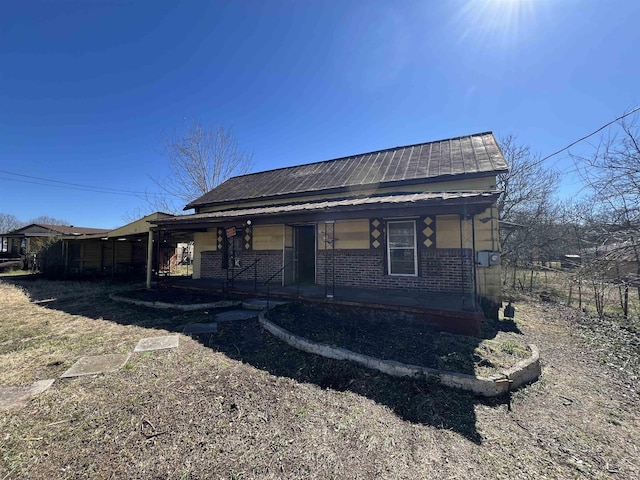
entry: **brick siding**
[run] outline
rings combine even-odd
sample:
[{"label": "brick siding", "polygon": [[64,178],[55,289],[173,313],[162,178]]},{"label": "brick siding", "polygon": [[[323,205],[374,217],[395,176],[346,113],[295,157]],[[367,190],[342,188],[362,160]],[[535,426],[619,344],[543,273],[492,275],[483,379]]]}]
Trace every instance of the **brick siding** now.
[{"label": "brick siding", "polygon": [[[363,249],[352,250],[317,251],[316,283],[320,285],[331,284],[335,273],[335,285],[375,288],[417,290],[438,293],[473,293],[471,249],[423,249],[420,253],[419,277],[409,277],[385,275],[384,252],[379,250]],[[282,250],[269,250],[267,251],[243,251],[241,259],[241,267],[233,269],[238,272],[258,259],[257,271],[258,281],[263,283],[282,268]],[[206,251],[202,253],[201,278],[211,278],[226,279],[226,271],[220,268],[222,251]],[[254,280],[254,269],[250,268],[235,278],[242,280]],[[279,284],[282,280],[282,272],[272,279],[272,283]],[[332,254],[334,261],[324,262]]]},{"label": "brick siding", "polygon": [[[419,277],[409,277],[385,275],[384,251],[363,249],[361,250],[337,250],[333,251],[334,258],[333,265],[335,272],[335,284],[346,286],[359,286],[367,288],[382,288],[416,290],[443,293],[473,293],[473,287],[472,281],[473,275],[470,249],[423,249],[420,254]],[[331,257],[332,252],[318,251],[317,261],[318,265],[317,284],[325,285],[325,276],[328,284],[332,282],[332,261],[327,262],[325,275],[325,260]]]},{"label": "brick siding", "polygon": [[[257,264],[257,276],[259,282],[265,282],[282,268],[282,250],[262,250],[260,251],[243,251],[240,260],[240,267],[236,267],[232,270],[237,273],[250,265],[257,259],[259,260]],[[201,278],[226,279],[227,275],[226,270],[221,269],[222,251],[203,251],[201,257]],[[239,280],[254,280],[254,269],[252,266],[235,278]],[[272,283],[278,284],[282,282],[280,273],[273,278]],[[232,269],[229,273],[231,277]]]}]

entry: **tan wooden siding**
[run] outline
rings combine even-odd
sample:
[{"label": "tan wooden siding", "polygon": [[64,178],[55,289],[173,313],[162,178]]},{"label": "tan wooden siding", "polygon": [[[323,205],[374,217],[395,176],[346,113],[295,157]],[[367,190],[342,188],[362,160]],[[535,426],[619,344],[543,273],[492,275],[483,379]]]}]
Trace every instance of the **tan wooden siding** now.
[{"label": "tan wooden siding", "polygon": [[[334,225],[335,243],[334,248],[343,250],[354,249],[369,249],[369,219],[355,219],[353,220],[346,220],[336,221]],[[325,227],[325,223],[318,223],[318,250],[324,250],[325,246],[324,235]]]},{"label": "tan wooden siding", "polygon": [[282,250],[283,246],[283,226],[281,225],[257,225],[253,226],[253,250]]},{"label": "tan wooden siding", "polygon": [[459,215],[439,215],[436,219],[437,230],[436,237],[436,248],[442,249],[443,248],[460,248],[460,220]]},{"label": "tan wooden siding", "polygon": [[490,298],[495,301],[498,302],[502,301],[501,294],[501,269],[499,265],[488,268],[477,268],[476,272],[477,280],[477,285],[478,295]]},{"label": "tan wooden siding", "polygon": [[497,226],[498,218],[497,209],[488,208],[487,210],[475,216],[475,247],[477,251],[487,250],[492,251],[499,251],[499,243]]},{"label": "tan wooden siding", "polygon": [[201,278],[201,255],[203,251],[215,251],[217,247],[216,238],[217,233],[216,229],[210,229],[206,232],[194,232],[194,254],[192,278],[197,279]]}]

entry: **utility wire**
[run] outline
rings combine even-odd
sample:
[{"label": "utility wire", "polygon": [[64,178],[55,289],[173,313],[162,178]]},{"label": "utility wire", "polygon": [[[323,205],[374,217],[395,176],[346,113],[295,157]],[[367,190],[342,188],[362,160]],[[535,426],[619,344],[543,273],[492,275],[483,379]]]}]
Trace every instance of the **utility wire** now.
[{"label": "utility wire", "polygon": [[91,192],[94,193],[100,193],[116,195],[131,196],[135,196],[139,197],[141,195],[136,193],[112,191],[97,190],[92,187],[87,187],[71,185],[58,185],[54,184],[35,181],[17,179],[13,178],[4,178],[0,177],[0,180],[23,183],[34,185],[38,185],[50,187],[63,188],[74,190]]},{"label": "utility wire", "polygon": [[38,182],[6,178],[0,178],[0,179],[12,181],[19,181],[23,183],[27,183],[55,187],[62,187],[66,188],[71,187],[76,187],[76,189],[81,189],[98,193],[110,193],[114,194],[138,196],[142,195],[155,196],[160,196],[169,195],[171,194],[140,192],[142,191],[136,191],[93,186],[73,183],[33,176],[2,170],[0,170],[0,174],[11,175],[35,180],[39,180],[42,182]]},{"label": "utility wire", "polygon": [[640,106],[635,107],[635,108],[611,121],[592,132],[573,142],[567,146],[541,159],[538,163],[541,163],[554,156],[570,148],[580,142],[594,135],[607,127],[620,120],[640,110]]}]

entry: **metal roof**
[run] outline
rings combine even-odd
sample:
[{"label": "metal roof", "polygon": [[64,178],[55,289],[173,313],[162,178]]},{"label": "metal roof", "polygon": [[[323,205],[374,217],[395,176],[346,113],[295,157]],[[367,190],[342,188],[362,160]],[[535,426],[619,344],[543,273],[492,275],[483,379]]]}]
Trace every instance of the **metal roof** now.
[{"label": "metal roof", "polygon": [[33,224],[32,224],[2,234],[2,236],[22,236],[26,237],[37,236],[75,235],[87,235],[104,233],[110,231],[107,229],[85,227],[77,227],[66,225]]},{"label": "metal roof", "polygon": [[228,202],[236,202],[285,196],[298,196],[302,194],[336,190],[354,191],[381,184],[391,185],[395,182],[416,183],[423,181],[442,181],[451,180],[453,176],[475,176],[499,173],[509,169],[493,133],[486,132],[466,136],[394,148],[314,163],[233,177],[187,205],[185,209]]}]

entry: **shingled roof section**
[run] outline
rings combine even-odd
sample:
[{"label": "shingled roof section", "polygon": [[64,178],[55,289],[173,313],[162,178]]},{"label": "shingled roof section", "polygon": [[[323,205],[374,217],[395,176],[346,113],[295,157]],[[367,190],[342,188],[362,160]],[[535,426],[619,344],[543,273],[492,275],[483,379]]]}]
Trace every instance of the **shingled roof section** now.
[{"label": "shingled roof section", "polygon": [[372,185],[391,184],[395,182],[409,182],[423,180],[444,181],[453,176],[473,176],[503,172],[509,169],[492,131],[466,136],[394,148],[314,163],[233,177],[187,205],[184,210],[207,205],[262,199],[307,193],[345,189],[351,190],[364,189]]}]

